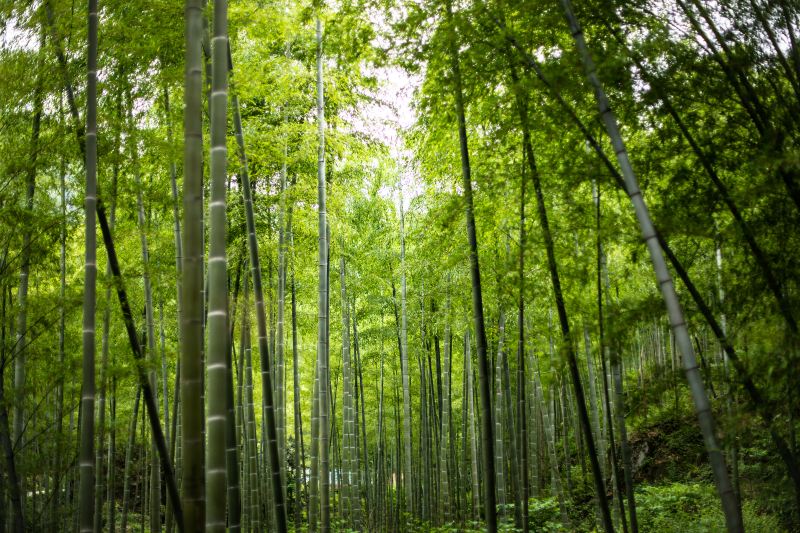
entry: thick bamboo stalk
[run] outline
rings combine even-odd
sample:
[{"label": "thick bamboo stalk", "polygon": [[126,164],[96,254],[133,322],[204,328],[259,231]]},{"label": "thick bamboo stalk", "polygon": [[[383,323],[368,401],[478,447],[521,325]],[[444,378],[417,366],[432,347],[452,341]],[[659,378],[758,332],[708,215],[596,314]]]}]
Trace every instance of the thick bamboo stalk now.
[{"label": "thick bamboo stalk", "polygon": [[205,475],[204,470],[205,442],[203,437],[204,413],[202,368],[204,324],[203,271],[203,150],[202,127],[202,68],[201,45],[203,30],[202,0],[185,0],[185,39],[184,137],[183,232],[181,241],[183,246],[181,287],[182,293],[181,348],[181,393],[182,403],[181,416],[182,502],[188,531],[199,531],[205,527]]},{"label": "thick bamboo stalk", "polygon": [[206,532],[225,532],[226,526],[227,477],[226,464],[226,410],[228,364],[227,359],[229,337],[228,328],[227,262],[226,243],[227,225],[226,206],[227,148],[226,144],[228,89],[228,71],[227,0],[214,0],[212,51],[212,86],[210,104],[210,147],[210,196],[209,213],[208,304],[207,395],[209,400],[206,417],[207,446],[206,451]]},{"label": "thick bamboo stalk", "polygon": [[[182,302],[182,248],[180,216],[176,162],[170,157],[169,167],[173,218],[173,239],[175,248],[176,288],[176,306],[178,327],[177,332],[177,353],[182,353],[182,325],[183,318],[182,311],[183,307]],[[178,401],[180,390],[180,361],[178,361],[176,367],[173,404],[172,425],[169,442],[170,448],[170,459],[176,466],[176,472],[178,464],[174,462],[177,440]],[[172,123],[170,111],[169,90],[165,84],[164,89],[164,106],[168,145],[173,146],[174,141]],[[174,522],[172,506],[168,499],[166,510],[166,533],[171,533]]]},{"label": "thick bamboo stalk", "polygon": [[78,517],[80,532],[93,532],[94,524],[95,459],[94,452],[95,349],[96,278],[97,274],[96,259],[97,238],[96,233],[97,179],[97,47],[98,15],[97,0],[89,0],[88,9],[87,107],[86,116],[85,147],[85,255],[83,316],[83,343],[81,409],[82,422],[80,437],[79,467],[80,477]]},{"label": "thick bamboo stalk", "polygon": [[319,243],[318,264],[318,333],[317,352],[319,379],[318,396],[319,428],[318,440],[319,470],[319,491],[321,532],[326,533],[330,530],[329,461],[329,376],[328,353],[328,260],[329,256],[327,230],[325,154],[325,128],[323,73],[322,24],[318,13],[316,19],[316,49],[317,121],[319,143],[318,150],[317,180],[318,196],[318,239]]}]

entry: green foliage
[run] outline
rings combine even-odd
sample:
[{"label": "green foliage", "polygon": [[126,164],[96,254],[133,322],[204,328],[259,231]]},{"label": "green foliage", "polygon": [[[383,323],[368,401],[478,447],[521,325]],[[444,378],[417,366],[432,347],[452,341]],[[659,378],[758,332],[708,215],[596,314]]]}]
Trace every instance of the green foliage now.
[{"label": "green foliage", "polygon": [[[671,533],[712,533],[724,530],[724,518],[713,486],[700,483],[674,483],[667,485],[646,485],[639,488],[636,493],[638,515],[640,527],[643,532],[649,531]],[[761,512],[753,501],[746,501],[743,505],[743,516],[746,530],[757,532],[770,532],[779,533],[786,531],[775,516]]]},{"label": "green foliage", "polygon": [[703,484],[689,484],[676,483],[664,486],[644,486],[638,489],[636,494],[638,515],[643,531],[684,532],[701,533],[717,531],[724,527],[723,518],[712,486]]},{"label": "green foliage", "polygon": [[558,500],[554,497],[548,498],[537,498],[529,500],[529,519],[530,527],[535,531],[542,531],[548,533],[563,532],[569,531],[562,521]]},{"label": "green foliage", "polygon": [[[664,315],[664,308],[628,201],[547,86],[526,67],[522,49],[536,56],[547,80],[614,159],[596,120],[597,112],[557,2],[454,2],[454,26],[443,24],[444,1],[352,0],[322,3],[231,0],[229,17],[233,73],[230,90],[239,96],[255,198],[255,214],[270,324],[277,315],[278,177],[286,152],[289,180],[285,204],[293,206],[293,237],[289,263],[296,284],[301,408],[307,460],[317,324],[315,54],[313,19],[318,6],[324,25],[329,220],[331,224],[331,373],[336,403],[332,416],[341,433],[341,395],[339,255],[345,255],[360,337],[367,447],[372,462],[380,435],[390,449],[399,423],[393,412],[400,376],[392,288],[399,290],[399,189],[404,197],[414,461],[419,462],[422,400],[419,366],[449,319],[452,333],[452,436],[460,462],[464,402],[463,338],[472,325],[468,257],[448,45],[456,35],[460,43],[488,342],[495,357],[500,311],[505,312],[510,372],[516,372],[518,254],[525,258],[526,349],[541,369],[545,401],[562,402],[555,393],[565,376],[541,234],[529,185],[526,195],[526,244],[517,243],[523,159],[516,90],[524,94],[567,307],[577,334],[587,325],[596,356],[600,351],[596,286],[596,238],[602,239],[611,285],[604,303],[604,341],[622,359],[625,415],[632,447],[642,531],[720,531],[722,521],[706,455]],[[658,85],[666,93],[725,184],[763,250],[795,315],[800,307],[800,216],[777,170],[800,180],[798,97],[752,7],[762,5],[784,53],[794,52],[782,8],[796,21],[797,2],[702,1],[725,26],[737,78],[749,80],[775,131],[759,134],[718,62],[725,54],[710,54],[675,2],[587,0],[576,6],[654,219],[719,321],[724,315],[728,334],[761,392],[781,436],[798,431],[797,347],[738,226],[666,106]],[[24,406],[26,429],[15,460],[30,490],[69,481],[74,473],[76,417],[71,411],[79,399],[82,277],[83,164],[64,92],[65,79],[72,82],[81,124],[85,118],[85,4],[60,0],[1,2],[0,79],[0,268],[4,409]],[[143,3],[109,0],[100,6],[99,195],[116,215],[115,240],[138,329],[142,327],[143,266],[137,233],[134,153],[141,171],[154,298],[163,304],[168,390],[172,393],[179,351],[170,164],[175,163],[181,205],[183,93],[183,10],[181,2],[159,0]],[[749,532],[799,530],[793,488],[768,433],[685,288],[676,283],[698,351],[723,445],[738,444],[745,523]],[[532,531],[588,531],[595,527],[592,481],[582,472],[574,425],[559,408],[553,419],[559,472],[573,482],[566,506],[572,526],[564,526],[556,498],[530,499]],[[106,302],[105,252],[98,248],[98,316],[111,309],[109,377],[116,382],[116,419],[105,418],[117,437],[116,463],[121,463],[135,395],[133,365],[114,292]],[[10,355],[17,340],[16,294],[25,232],[30,231],[31,270],[25,338],[27,385],[17,398]],[[231,280],[246,254],[236,146],[228,135],[228,264]],[[406,516],[411,531],[482,531],[481,522],[449,523]],[[382,112],[400,102],[399,86],[409,91],[414,123],[407,129],[383,119]],[[45,96],[37,161],[31,163],[31,112],[38,83]],[[294,494],[297,454],[292,439],[287,448],[289,501],[305,503],[308,494]],[[28,529],[48,530],[41,507],[28,503]],[[24,206],[25,178],[31,168],[37,174],[33,210]],[[59,261],[62,226],[66,245],[66,291],[60,298]],[[539,447],[542,494],[550,491],[549,455]],[[37,45],[47,4],[56,16],[41,50]],[[145,469],[144,438],[138,439],[133,454],[136,475]],[[377,427],[380,375],[385,385],[382,435]],[[256,360],[255,416],[262,418],[260,376]],[[65,314],[64,361],[58,355],[60,310]],[[599,230],[592,201],[593,183],[602,195]],[[60,434],[56,434],[59,384],[64,392]],[[294,393],[288,391],[286,417],[291,435]],[[236,340],[244,311],[240,305],[233,326]],[[541,430],[534,404],[529,430]],[[507,506],[502,527],[508,530],[513,507]],[[66,183],[64,214],[60,198],[61,175]],[[446,297],[453,299],[449,318],[443,312]],[[59,48],[66,53],[63,69],[55,55]],[[722,266],[716,264],[716,244],[721,244]],[[1,460],[0,483],[8,483]]]}]

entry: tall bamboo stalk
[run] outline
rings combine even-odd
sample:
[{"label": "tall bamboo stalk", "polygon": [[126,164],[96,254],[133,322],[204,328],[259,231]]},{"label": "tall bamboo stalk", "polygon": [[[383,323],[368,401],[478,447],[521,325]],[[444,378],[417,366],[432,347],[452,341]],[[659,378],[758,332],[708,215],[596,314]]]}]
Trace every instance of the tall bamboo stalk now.
[{"label": "tall bamboo stalk", "polygon": [[[285,363],[285,323],[286,261],[286,232],[285,223],[287,172],[288,142],[284,133],[283,146],[283,158],[280,175],[279,194],[278,228],[279,232],[278,255],[278,278],[276,324],[275,364],[276,415],[278,446],[281,465],[286,465],[286,427],[285,414],[286,410]],[[286,499],[286,478],[283,476],[281,485]]]},{"label": "tall bamboo stalk", "polygon": [[704,440],[714,475],[718,494],[721,498],[728,531],[732,533],[743,531],[741,511],[730,481],[726,464],[716,437],[713,416],[703,382],[699,370],[683,313],[648,211],[627,153],[626,146],[619,130],[619,126],[599,78],[580,26],[574,14],[571,0],[561,0],[572,35],[582,59],[587,77],[593,87],[603,123],[614,147],[618,162],[625,180],[626,191],[633,204],[643,237],[647,245],[656,275],[668,312],[673,332],[683,357],[683,363]]},{"label": "tall bamboo stalk", "polygon": [[[182,247],[180,215],[176,165],[174,158],[170,158],[169,167],[173,217],[173,238],[175,249],[176,287],[176,307],[178,327],[177,332],[177,352],[182,354],[182,333],[183,329],[181,325],[183,320],[182,287]],[[178,409],[180,389],[180,359],[176,366],[173,407],[172,426],[170,444],[170,459],[175,465],[177,474],[177,464],[174,460],[177,441],[177,429]],[[169,90],[165,84],[164,91],[164,106],[168,146],[173,147],[173,131],[170,111]],[[168,500],[166,510],[166,533],[172,533],[173,519],[172,501]]]},{"label": "tall bamboo stalk", "polygon": [[205,527],[205,475],[204,470],[205,442],[203,438],[203,383],[202,374],[204,310],[203,287],[203,151],[202,128],[202,69],[201,46],[203,31],[202,0],[186,0],[184,121],[183,235],[181,241],[183,246],[181,290],[183,304],[181,326],[181,417],[182,501],[188,531],[199,531]]},{"label": "tall bamboo stalk", "polygon": [[133,450],[135,443],[135,438],[141,392],[141,388],[137,388],[133,408],[125,455],[125,459],[123,475],[123,495],[122,506],[121,531],[126,533],[127,529],[128,511],[130,496],[130,474]]},{"label": "tall bamboo stalk", "polygon": [[471,492],[472,498],[472,514],[473,518],[477,518],[479,512],[480,492],[480,482],[478,466],[478,446],[477,444],[474,399],[474,393],[471,348],[469,330],[466,329],[464,339],[464,367],[465,393],[467,398],[468,410],[468,420],[467,420],[470,445],[470,461],[472,488]]},{"label": "tall bamboo stalk", "polygon": [[[356,447],[356,461],[359,474],[358,482],[361,489],[356,495],[356,508],[357,518],[361,521],[363,508],[370,509],[369,465],[367,448],[366,421],[361,354],[357,324],[356,298],[352,300],[352,318],[353,328],[355,375],[356,381],[355,385],[356,405],[355,413],[356,433],[358,438],[358,413],[361,413],[360,435],[361,445]],[[361,527],[370,528],[369,512],[366,513],[367,524],[358,523]],[[364,507],[362,507],[361,497],[362,493],[364,497]],[[363,456],[360,455],[360,449],[363,449]]]},{"label": "tall bamboo stalk", "polygon": [[319,412],[319,356],[315,360],[312,399],[311,428],[311,438],[312,442],[310,454],[311,469],[309,483],[309,501],[308,510],[309,530],[314,533],[318,530],[319,524]]},{"label": "tall bamboo stalk", "polygon": [[[295,509],[295,532],[298,533],[301,526],[302,507],[301,502],[301,479],[306,479],[305,454],[303,442],[302,415],[300,399],[299,356],[297,326],[297,315],[296,288],[294,276],[294,265],[292,265],[291,282],[291,304],[292,338],[293,376],[294,430],[296,460],[301,472],[295,476],[295,492],[296,496]],[[289,223],[289,237],[293,247],[291,223]]]},{"label": "tall bamboo stalk", "polygon": [[442,390],[442,409],[439,458],[439,481],[441,488],[442,515],[445,523],[452,519],[449,471],[449,459],[448,448],[451,442],[450,425],[450,396],[451,378],[450,371],[451,349],[451,341],[449,315],[450,311],[450,299],[448,294],[445,316],[444,343],[444,356]]},{"label": "tall bamboo stalk", "polygon": [[228,68],[227,0],[214,0],[212,51],[212,86],[210,106],[211,118],[210,122],[211,138],[210,169],[211,173],[209,214],[208,307],[207,393],[209,402],[206,417],[207,438],[206,459],[206,497],[207,503],[206,530],[223,533],[226,529],[226,507],[227,493],[225,436],[227,415],[226,401],[228,364],[227,359],[229,337],[228,330],[227,262],[226,243],[227,224],[226,207],[227,150],[226,143],[227,121]]},{"label": "tall bamboo stalk", "polygon": [[406,510],[409,514],[414,515],[414,480],[412,470],[412,422],[410,392],[410,379],[407,334],[406,291],[405,252],[405,236],[402,192],[401,190],[400,205],[400,231],[401,291],[401,304],[400,347],[400,353],[403,399],[403,472],[402,481],[404,489]]},{"label": "tall bamboo stalk", "polygon": [[244,203],[250,265],[255,300],[258,346],[260,356],[262,383],[262,401],[264,409],[263,423],[265,430],[263,434],[266,444],[266,458],[269,462],[270,485],[273,497],[270,501],[271,510],[275,520],[275,526],[279,533],[285,533],[287,529],[287,520],[281,471],[283,466],[280,462],[278,451],[271,370],[272,362],[270,358],[261,270],[255,226],[253,207],[252,189],[249,177],[238,99],[234,93],[231,101],[234,117],[234,129],[239,151],[240,167],[240,175],[242,182],[242,194]]},{"label": "tall bamboo stalk", "polygon": [[249,279],[245,278],[244,310],[241,330],[243,351],[245,380],[244,378],[246,408],[245,409],[246,446],[249,477],[249,496],[250,506],[248,511],[251,530],[258,531],[261,526],[260,513],[260,501],[259,497],[260,491],[255,415],[253,393],[253,375],[251,341],[249,314]]},{"label": "tall bamboo stalk", "polygon": [[[131,95],[129,94],[128,120],[131,138],[129,148],[137,190],[137,218],[143,266],[142,276],[144,289],[146,333],[147,345],[145,352],[150,360],[148,378],[154,398],[157,404],[157,390],[155,370],[157,361],[152,288],[149,271],[149,251],[146,233],[146,223],[142,189],[143,187],[139,165],[137,138],[132,114],[133,102]],[[153,440],[151,448],[152,463],[150,473],[150,529],[155,532],[160,530],[160,472],[158,463],[156,459],[155,441]]]},{"label": "tall bamboo stalk", "polygon": [[[622,494],[620,475],[615,445],[613,416],[616,421],[622,460],[622,473],[624,477],[626,498],[628,503],[628,511],[632,533],[638,533],[638,527],[632,469],[632,462],[625,421],[625,410],[622,386],[621,358],[617,348],[607,341],[605,336],[606,322],[612,324],[613,314],[611,305],[610,290],[606,260],[603,249],[601,233],[601,207],[600,188],[593,184],[596,224],[597,272],[597,296],[598,318],[605,405],[613,472],[615,479],[615,487],[618,493]],[[618,504],[624,529],[626,524],[621,496]],[[613,401],[608,381],[613,381],[614,400]],[[604,296],[608,313],[604,314]],[[605,295],[602,290],[603,284],[601,279],[605,281]],[[606,359],[610,364],[611,368],[607,368]],[[618,340],[614,338],[614,343],[618,345]],[[612,403],[616,405],[616,409],[612,409]],[[610,380],[608,374],[612,374]]]},{"label": "tall bamboo stalk", "polygon": [[[103,461],[103,446],[106,429],[105,412],[108,369],[111,301],[111,289],[110,285],[106,287],[104,300],[105,304],[103,312],[103,331],[101,345],[101,366],[100,389],[98,397],[97,416],[97,426],[99,430],[99,435],[95,469],[96,475],[95,510],[94,525],[95,531],[101,531],[103,520],[104,491],[102,467]],[[109,223],[112,231],[115,225],[118,166],[115,161],[112,173],[112,183],[110,217]],[[108,473],[110,487],[113,480],[113,469],[109,463]],[[113,513],[114,501],[110,498],[109,513]],[[106,277],[110,277],[110,269],[107,265],[106,272]],[[119,142],[119,132],[117,132],[115,141]],[[110,528],[114,529],[115,524],[109,523]]]},{"label": "tall bamboo stalk", "polygon": [[320,487],[319,493],[321,532],[326,533],[330,530],[329,463],[328,455],[329,441],[329,387],[328,352],[328,330],[327,326],[328,314],[328,254],[325,159],[325,126],[323,73],[322,26],[319,14],[316,16],[316,44],[317,122],[319,142],[317,171],[319,234],[319,266],[318,270],[319,280],[318,310],[319,314],[317,351],[319,378],[319,440],[318,444]]},{"label": "tall bamboo stalk", "polygon": [[356,480],[355,475],[355,417],[353,405],[353,370],[351,360],[350,338],[349,333],[350,325],[349,306],[346,288],[346,275],[344,254],[340,253],[340,281],[342,316],[342,348],[343,410],[343,427],[342,431],[343,445],[343,456],[342,467],[344,480],[343,480],[341,497],[343,510],[343,518],[355,526],[354,505]]},{"label": "tall bamboo stalk", "polygon": [[[24,446],[24,428],[26,367],[28,305],[28,291],[31,261],[31,235],[35,224],[29,223],[23,227],[19,283],[16,301],[17,309],[16,338],[12,348],[12,358],[14,362],[14,373],[13,390],[15,398],[13,428],[11,437],[17,448],[16,455],[21,456]],[[40,51],[38,62],[39,74],[34,91],[33,112],[29,158],[27,165],[25,183],[25,209],[27,216],[33,217],[34,198],[44,93],[42,85],[42,62],[43,56]],[[17,467],[22,491],[25,491],[25,475],[19,463]],[[44,28],[41,29],[39,43],[40,49],[45,45]]]},{"label": "tall bamboo stalk", "polygon": [[[60,197],[61,219],[60,225],[59,292],[59,335],[58,342],[59,364],[59,378],[57,384],[56,415],[56,436],[57,440],[55,464],[54,482],[52,500],[52,525],[57,528],[62,526],[61,518],[62,488],[62,453],[64,405],[64,378],[66,315],[66,235],[67,231],[66,206],[66,167],[63,155],[59,167],[60,189]],[[62,103],[59,98],[59,111]]]},{"label": "tall bamboo stalk", "polygon": [[89,0],[88,9],[87,105],[85,143],[86,148],[85,167],[86,178],[85,191],[85,254],[83,320],[83,341],[81,411],[82,421],[80,439],[79,467],[80,473],[79,506],[79,525],[81,533],[94,531],[94,492],[95,488],[94,451],[95,349],[96,278],[97,274],[96,259],[97,147],[97,59],[98,5],[97,0]]},{"label": "tall bamboo stalk", "polygon": [[[9,425],[8,411],[6,407],[4,392],[4,370],[6,366],[5,350],[0,355],[0,445],[2,446],[6,472],[8,477],[10,507],[13,517],[11,527],[13,533],[24,533],[24,523],[23,506],[19,478]],[[4,288],[2,288],[2,314],[0,318],[3,322],[2,334],[5,338],[5,316],[7,296]],[[5,527],[5,517],[0,518],[0,523]],[[5,497],[0,504],[5,508],[6,504]]]},{"label": "tall bamboo stalk", "polygon": [[524,265],[526,237],[525,226],[525,203],[526,199],[525,188],[526,184],[525,173],[525,151],[523,146],[522,155],[522,163],[520,181],[520,211],[518,277],[519,288],[518,309],[517,386],[517,446],[520,459],[519,469],[519,496],[516,500],[523,503],[518,514],[522,524],[516,524],[524,533],[528,533],[529,529],[528,519],[529,513],[529,481],[528,424],[528,413],[526,407],[526,385],[525,348],[525,286]]},{"label": "tall bamboo stalk", "polygon": [[[233,533],[239,533],[242,528],[242,495],[239,464],[239,445],[236,421],[236,406],[234,402],[234,387],[233,334],[235,323],[236,298],[238,294],[241,262],[237,271],[233,302],[233,311],[231,315],[226,348],[226,407],[225,438],[226,454],[225,458],[227,486],[228,518],[228,529]],[[241,407],[241,397],[239,404]],[[239,380],[241,384],[241,375]]]},{"label": "tall bamboo stalk", "polygon": [[505,514],[506,496],[506,490],[504,444],[504,414],[503,410],[504,400],[504,394],[502,381],[504,352],[505,322],[505,315],[501,308],[499,319],[498,330],[498,350],[495,358],[494,381],[495,400],[492,415],[494,426],[494,437],[495,441],[494,456],[496,479],[497,503],[501,509],[499,514],[502,520]]},{"label": "tall bamboo stalk", "polygon": [[452,71],[453,90],[458,124],[459,141],[468,238],[470,249],[470,267],[472,286],[472,308],[477,344],[477,352],[482,429],[481,433],[482,445],[482,459],[484,478],[484,512],[488,533],[497,532],[497,522],[493,433],[491,411],[491,389],[483,306],[477,239],[474,214],[471,170],[466,127],[465,106],[461,75],[456,29],[454,24],[451,1],[447,1],[446,8],[447,22],[452,27],[453,35],[449,43],[449,49]]}]

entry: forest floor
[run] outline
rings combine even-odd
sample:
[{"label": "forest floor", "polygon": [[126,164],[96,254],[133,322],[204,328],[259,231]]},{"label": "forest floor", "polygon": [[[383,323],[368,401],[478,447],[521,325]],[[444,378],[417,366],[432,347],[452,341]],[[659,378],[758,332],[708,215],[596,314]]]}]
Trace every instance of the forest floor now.
[{"label": "forest floor", "polygon": [[[694,414],[684,406],[678,410],[670,409],[653,414],[628,436],[632,450],[638,524],[640,533],[721,533],[725,531],[724,517],[714,488],[712,475]],[[798,530],[798,516],[791,498],[792,489],[784,479],[782,464],[761,431],[756,431],[755,420],[745,418],[745,425],[753,423],[752,432],[742,427],[739,444],[739,472],[743,515],[746,531],[754,533],[788,533]],[[532,532],[587,532],[602,531],[596,514],[590,477],[584,477],[580,465],[574,465],[571,471],[573,489],[567,507],[570,524],[563,523],[557,498],[543,495],[529,500],[529,525]],[[443,533],[454,531],[483,531],[479,525],[432,527],[421,523],[415,530]],[[501,531],[519,531],[513,527],[513,505],[507,507]],[[617,504],[612,500],[617,531],[622,531]]]}]

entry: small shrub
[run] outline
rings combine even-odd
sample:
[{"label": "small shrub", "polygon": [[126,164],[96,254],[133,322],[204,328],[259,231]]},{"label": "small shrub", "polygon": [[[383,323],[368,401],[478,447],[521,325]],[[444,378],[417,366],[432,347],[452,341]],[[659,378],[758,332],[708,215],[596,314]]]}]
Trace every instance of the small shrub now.
[{"label": "small shrub", "polygon": [[543,498],[531,499],[529,502],[529,523],[532,531],[539,531],[548,533],[563,532],[570,531],[562,522],[561,513],[558,501],[554,496],[549,498]]},{"label": "small shrub", "polygon": [[[725,531],[725,522],[719,499],[712,485],[698,483],[675,483],[661,486],[644,486],[637,489],[636,498],[637,514],[641,532],[682,533],[713,533]],[[759,510],[754,502],[748,501],[743,504],[743,518],[746,531],[780,533],[784,531],[777,517]]]}]

